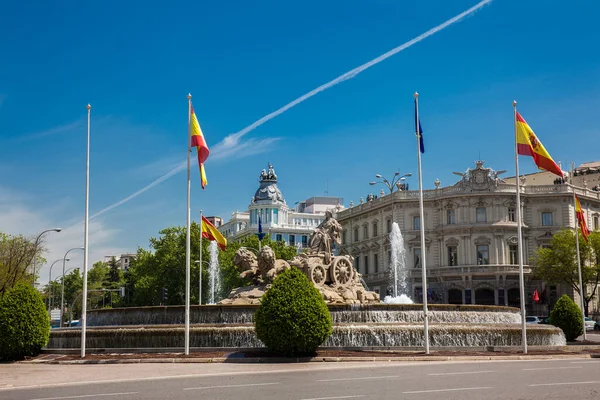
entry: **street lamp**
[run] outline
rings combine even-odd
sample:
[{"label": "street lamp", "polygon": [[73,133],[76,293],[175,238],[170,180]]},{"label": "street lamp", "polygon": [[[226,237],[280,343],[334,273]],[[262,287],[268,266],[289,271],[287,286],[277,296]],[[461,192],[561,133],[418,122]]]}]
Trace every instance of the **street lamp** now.
[{"label": "street lamp", "polygon": [[[51,278],[51,274],[52,268],[56,263],[63,260],[64,259],[58,259],[52,263],[49,271],[48,290],[49,295],[48,298],[48,309],[50,312],[51,306],[52,295],[51,292],[52,288],[51,283],[52,282]],[[65,261],[70,261],[69,257],[65,259]]]},{"label": "street lamp", "polygon": [[60,326],[62,327],[63,322],[62,321],[62,314],[64,310],[64,285],[65,265],[65,261],[64,261],[67,257],[68,253],[73,250],[84,250],[84,247],[78,247],[70,249],[65,253],[65,255],[63,259],[63,277],[62,286],[61,299],[61,303],[60,314],[61,322]]},{"label": "street lamp", "polygon": [[374,176],[379,180],[368,183],[372,186],[379,184],[383,184],[387,187],[390,192],[390,195],[392,195],[392,224],[394,221],[394,213],[393,194],[394,190],[402,190],[403,184],[406,178],[412,176],[412,173],[407,173],[401,176],[399,172],[395,172],[391,180],[391,181],[387,179],[379,173]]},{"label": "street lamp", "polygon": [[[200,265],[199,278],[199,305],[203,304],[201,303],[202,283],[202,265]],[[208,261],[204,260],[196,260],[195,262],[196,264],[205,263],[208,265],[209,265]]]},{"label": "street lamp", "polygon": [[51,228],[53,229],[49,229],[42,232],[38,235],[34,244],[33,265],[33,285],[35,288],[36,276],[37,247],[41,238],[45,233],[50,232],[61,232],[62,228]]}]

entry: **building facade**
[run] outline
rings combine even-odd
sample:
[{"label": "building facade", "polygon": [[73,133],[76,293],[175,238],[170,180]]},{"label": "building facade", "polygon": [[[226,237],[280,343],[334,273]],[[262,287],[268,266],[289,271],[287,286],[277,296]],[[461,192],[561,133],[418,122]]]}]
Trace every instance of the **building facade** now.
[{"label": "building facade", "polygon": [[136,255],[137,254],[130,253],[126,253],[128,254],[121,254],[120,256],[116,255],[104,256],[104,262],[106,263],[110,262],[113,258],[117,261],[117,264],[122,271],[126,271],[129,269],[131,262],[135,259]]},{"label": "building facade", "polygon": [[[519,268],[517,254],[516,187],[499,178],[500,173],[484,166],[484,161],[477,161],[475,167],[467,170],[455,185],[441,188],[436,180],[436,189],[423,191],[424,221],[420,221],[418,191],[399,191],[367,201],[337,213],[337,218],[343,227],[341,253],[353,255],[357,267],[371,290],[379,291],[382,298],[388,290],[391,251],[388,237],[393,221],[398,223],[404,239],[408,279],[412,286],[411,297],[420,303],[421,295],[421,253],[425,251],[428,282],[428,298],[431,303],[474,304],[520,306],[519,281]],[[538,247],[548,246],[553,234],[564,227],[575,228],[576,218],[573,203],[572,187],[563,183],[543,185],[528,185],[526,177],[523,182],[521,200],[524,252],[524,266],[528,312],[546,316],[548,308],[564,293],[573,294],[570,288],[533,281],[529,261]],[[590,229],[597,229],[600,216],[600,192],[576,187]],[[421,222],[425,228],[425,249],[421,249],[420,232]],[[531,300],[535,289],[545,300],[537,303]]]},{"label": "building facade", "polygon": [[251,235],[259,234],[259,222],[263,235],[270,236],[272,240],[282,241],[289,245],[304,248],[308,247],[309,239],[313,231],[325,218],[325,211],[337,212],[343,209],[343,199],[336,197],[313,197],[297,203],[292,209],[288,206],[282,193],[277,185],[278,179],[273,167],[270,163],[267,170],[262,170],[259,179],[259,186],[251,200],[247,210],[242,212],[237,211],[232,214],[231,219],[218,227],[219,231],[229,240],[237,241]]}]

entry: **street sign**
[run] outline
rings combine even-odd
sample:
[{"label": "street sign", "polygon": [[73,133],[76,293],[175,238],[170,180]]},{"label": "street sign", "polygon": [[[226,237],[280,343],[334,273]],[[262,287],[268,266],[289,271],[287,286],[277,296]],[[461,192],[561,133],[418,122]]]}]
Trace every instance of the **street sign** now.
[{"label": "street sign", "polygon": [[50,319],[53,321],[60,321],[61,314],[60,309],[52,309],[50,313]]}]

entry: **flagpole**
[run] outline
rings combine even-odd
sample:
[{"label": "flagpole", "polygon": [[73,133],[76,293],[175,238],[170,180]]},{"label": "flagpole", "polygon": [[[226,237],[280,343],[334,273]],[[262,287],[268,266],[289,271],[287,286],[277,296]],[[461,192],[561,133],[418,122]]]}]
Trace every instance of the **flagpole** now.
[{"label": "flagpole", "polygon": [[523,247],[522,244],[522,224],[521,211],[520,188],[518,153],[517,128],[517,110],[516,108],[517,102],[513,100],[514,116],[515,150],[516,187],[516,201],[517,203],[516,208],[517,228],[518,244],[517,248],[519,267],[520,300],[522,324],[522,339],[523,353],[527,355],[527,344],[526,321],[525,296],[524,285]]},{"label": "flagpole", "polygon": [[[89,103],[87,106],[87,138],[86,161],[85,207],[84,230],[84,255],[83,278],[82,306],[81,321],[81,357],[85,358],[86,348],[87,302],[87,280],[88,264],[89,248],[88,243],[89,223],[89,171],[90,149],[90,128],[91,106]],[[62,317],[62,309],[61,311],[61,319]]]},{"label": "flagpole", "polygon": [[191,151],[191,100],[192,96],[188,93],[188,138],[187,161],[187,198],[186,221],[186,276],[185,299],[185,355],[189,355],[190,349],[190,341],[189,337],[190,323],[190,256],[190,246],[191,242],[190,233],[191,216],[190,212],[191,206],[190,207],[191,177],[191,161],[190,157]]},{"label": "flagpole", "polygon": [[414,95],[415,103],[415,127],[417,143],[418,165],[419,193],[420,221],[421,253],[422,283],[422,289],[424,324],[424,344],[426,354],[430,354],[429,345],[428,307],[427,290],[426,252],[425,241],[425,226],[423,200],[422,181],[421,155],[420,136],[421,136],[418,112],[418,98],[419,94],[415,91]]},{"label": "flagpole", "polygon": [[587,338],[585,322],[584,299],[584,288],[582,282],[581,262],[578,235],[579,235],[578,231],[579,223],[577,215],[577,203],[574,182],[574,164],[575,163],[571,162],[571,179],[570,177],[572,192],[573,190],[573,198],[575,217],[575,230],[576,248],[577,256],[578,276],[578,280],[580,291],[580,303],[582,316],[583,330],[583,338],[585,342]]},{"label": "flagpole", "polygon": [[203,251],[202,246],[202,229],[203,225],[202,218],[202,208],[200,211],[200,244],[199,255],[200,253],[199,262],[199,303],[197,304],[201,305],[202,303],[201,299],[202,291],[202,267],[203,263],[202,258]]}]

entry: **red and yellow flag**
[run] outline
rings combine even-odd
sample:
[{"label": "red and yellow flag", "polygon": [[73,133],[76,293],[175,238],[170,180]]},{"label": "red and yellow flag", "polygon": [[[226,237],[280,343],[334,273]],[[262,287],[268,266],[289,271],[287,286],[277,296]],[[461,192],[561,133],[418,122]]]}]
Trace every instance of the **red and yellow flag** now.
[{"label": "red and yellow flag", "polygon": [[517,147],[517,151],[519,155],[524,155],[533,157],[535,163],[539,169],[546,170],[555,174],[561,177],[564,177],[561,170],[546,150],[531,128],[518,112],[516,113]]},{"label": "red and yellow flag", "polygon": [[585,216],[583,211],[581,207],[581,204],[578,197],[576,195],[575,198],[575,211],[579,226],[583,237],[586,241],[587,243],[589,235],[590,234],[585,220]]},{"label": "red and yellow flag", "polygon": [[202,216],[202,225],[201,227],[202,237],[208,239],[212,241],[216,241],[218,246],[221,250],[225,250],[227,245],[227,241],[213,224],[209,220]]},{"label": "red and yellow flag", "polygon": [[201,185],[203,190],[207,184],[206,173],[205,175],[204,164],[210,153],[192,105],[191,110],[191,146],[196,147],[201,179]]}]

